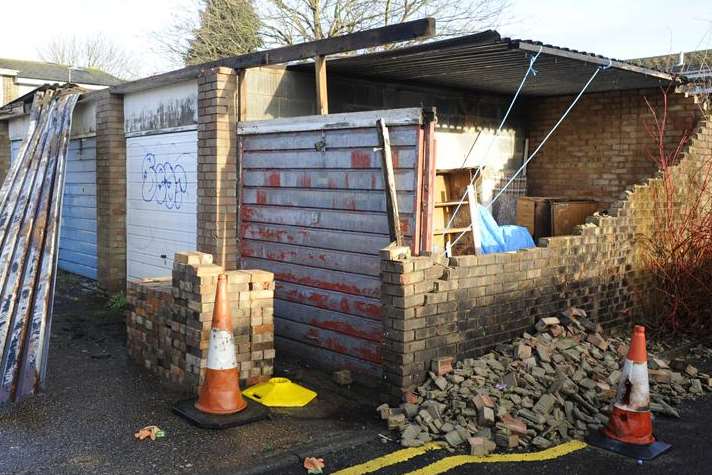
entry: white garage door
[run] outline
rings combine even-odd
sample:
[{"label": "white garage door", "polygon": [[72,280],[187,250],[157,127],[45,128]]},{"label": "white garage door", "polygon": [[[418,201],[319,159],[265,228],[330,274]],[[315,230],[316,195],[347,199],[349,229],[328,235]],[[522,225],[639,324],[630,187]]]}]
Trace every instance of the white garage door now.
[{"label": "white garage door", "polygon": [[11,141],[11,155],[10,157],[11,163],[15,161],[16,158],[20,148],[22,141],[23,140],[13,140],[15,141]]},{"label": "white garage door", "polygon": [[96,138],[72,139],[69,145],[63,202],[60,239],[59,268],[96,280],[97,264],[96,207]]},{"label": "white garage door", "polygon": [[197,191],[197,131],[184,132],[127,138],[127,270],[128,278],[156,277],[170,275],[175,252],[196,249]]}]

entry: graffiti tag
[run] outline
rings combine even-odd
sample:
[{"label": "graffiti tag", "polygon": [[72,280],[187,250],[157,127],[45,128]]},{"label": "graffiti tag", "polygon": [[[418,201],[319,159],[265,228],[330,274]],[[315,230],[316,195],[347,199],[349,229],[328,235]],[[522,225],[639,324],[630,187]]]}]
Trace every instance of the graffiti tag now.
[{"label": "graffiti tag", "polygon": [[183,166],[177,163],[163,162],[157,162],[154,153],[147,153],[143,159],[142,182],[142,197],[145,202],[154,202],[168,209],[180,209],[183,201],[183,197],[187,191],[187,177]]}]

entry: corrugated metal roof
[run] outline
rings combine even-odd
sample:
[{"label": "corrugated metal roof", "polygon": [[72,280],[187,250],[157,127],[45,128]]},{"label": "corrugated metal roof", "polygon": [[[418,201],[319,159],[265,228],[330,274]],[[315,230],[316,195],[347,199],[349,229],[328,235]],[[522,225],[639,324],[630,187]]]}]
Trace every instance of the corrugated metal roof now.
[{"label": "corrugated metal roof", "polygon": [[[595,69],[600,66],[612,66],[599,75],[589,88],[589,92],[655,87],[667,83],[673,79],[670,74],[593,54],[554,46],[531,40],[503,38],[494,29],[477,34],[381,52],[333,59],[328,62],[328,73],[344,76],[428,86],[437,86],[508,95],[516,90],[529,64],[530,58],[541,49],[541,53],[535,65],[536,75],[529,78],[522,93],[531,96],[565,95],[578,93]],[[309,64],[290,66],[294,69],[311,68]]]},{"label": "corrugated metal roof", "polygon": [[[54,63],[0,58],[0,68],[8,69],[18,71],[18,76],[25,78],[43,80],[50,82],[54,81],[59,82],[67,82],[69,77],[69,66]],[[103,71],[97,69],[81,68],[76,68],[72,67],[71,72],[71,82],[90,85],[100,85],[109,86],[121,84],[123,81]]]}]

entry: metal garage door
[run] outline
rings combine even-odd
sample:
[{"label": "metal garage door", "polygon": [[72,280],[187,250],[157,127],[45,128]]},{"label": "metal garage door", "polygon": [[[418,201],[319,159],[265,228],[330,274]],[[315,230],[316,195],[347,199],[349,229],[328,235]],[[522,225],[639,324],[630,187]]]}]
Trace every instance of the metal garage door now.
[{"label": "metal garage door", "polygon": [[171,275],[174,252],[196,249],[197,131],[173,133],[127,138],[127,278],[139,278]]},{"label": "metal garage door", "polygon": [[68,152],[67,169],[62,207],[62,216],[60,237],[59,268],[96,280],[97,266],[96,205],[96,138],[88,138],[71,140]]}]

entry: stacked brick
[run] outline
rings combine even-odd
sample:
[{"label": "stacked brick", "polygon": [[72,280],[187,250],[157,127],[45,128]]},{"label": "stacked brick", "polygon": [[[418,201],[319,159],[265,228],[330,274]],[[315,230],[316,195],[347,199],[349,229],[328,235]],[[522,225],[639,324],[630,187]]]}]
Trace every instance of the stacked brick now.
[{"label": "stacked brick", "polygon": [[212,316],[218,274],[225,273],[228,279],[228,290],[236,347],[236,356],[240,371],[241,385],[247,386],[266,380],[272,375],[275,355],[274,345],[273,306],[274,281],[272,273],[256,270],[225,271],[222,267],[212,263],[212,255],[196,252],[176,253],[172,278],[159,281],[150,279],[139,282],[129,282],[129,312],[127,323],[129,353],[136,361],[157,374],[164,380],[175,383],[195,392],[204,378]]},{"label": "stacked brick", "polygon": [[[596,321],[609,325],[642,315],[649,304],[645,298],[649,288],[637,238],[642,233],[649,233],[654,217],[655,195],[652,189],[660,180],[653,178],[647,184],[634,186],[626,193],[627,198],[611,207],[616,216],[594,216],[577,229],[577,235],[540,239],[540,247],[515,252],[477,256],[459,256],[448,259],[437,257],[410,257],[408,253],[387,249],[382,252],[382,297],[385,329],[384,374],[389,394],[394,398],[424,380],[430,360],[443,356],[453,356],[460,359],[481,355],[498,344],[519,336],[541,318],[551,316],[571,306],[582,308]],[[699,162],[712,162],[712,128],[702,124],[673,175],[680,189],[685,189]]]}]

